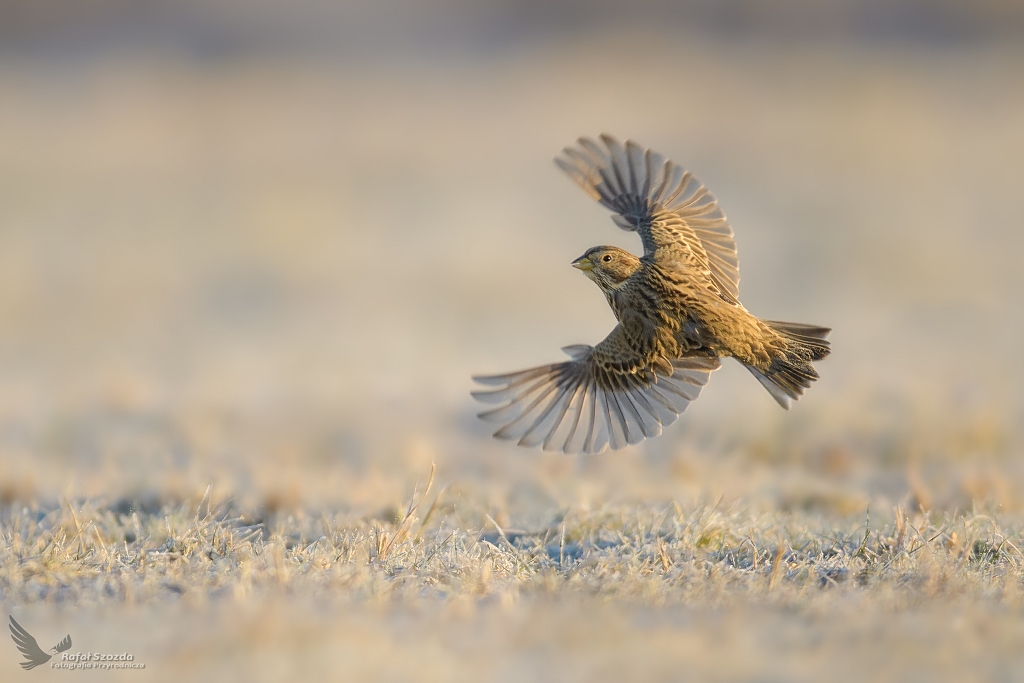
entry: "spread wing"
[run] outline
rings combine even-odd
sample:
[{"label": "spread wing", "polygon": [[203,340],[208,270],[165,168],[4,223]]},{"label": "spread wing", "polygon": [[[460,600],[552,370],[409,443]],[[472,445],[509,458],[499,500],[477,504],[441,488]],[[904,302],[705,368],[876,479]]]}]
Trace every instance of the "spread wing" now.
[{"label": "spread wing", "polygon": [[573,453],[599,453],[608,445],[614,450],[659,435],[663,427],[673,422],[697,396],[711,373],[721,365],[716,358],[684,358],[671,361],[671,374],[654,373],[648,360],[632,351],[620,324],[596,347],[580,345],[563,348],[573,360],[508,374],[473,378],[478,383],[496,388],[472,393],[478,401],[502,405],[479,414],[479,418],[501,425],[494,437],[516,441],[522,446]]},{"label": "spread wing", "polygon": [[737,251],[731,227],[713,195],[689,172],[651,149],[645,150],[629,139],[624,145],[608,134],[602,134],[599,142],[584,137],[579,139],[577,147],[567,147],[555,161],[586,193],[617,214],[612,219],[623,230],[639,232],[647,256],[666,246],[680,247],[689,252],[690,265],[707,271],[711,280],[723,297],[732,302],[737,301],[739,276]]},{"label": "spread wing", "polygon": [[21,663],[22,668],[29,670],[48,661],[52,657],[39,647],[35,638],[28,633],[11,615],[9,627],[14,641],[19,651],[23,654],[27,661]]}]

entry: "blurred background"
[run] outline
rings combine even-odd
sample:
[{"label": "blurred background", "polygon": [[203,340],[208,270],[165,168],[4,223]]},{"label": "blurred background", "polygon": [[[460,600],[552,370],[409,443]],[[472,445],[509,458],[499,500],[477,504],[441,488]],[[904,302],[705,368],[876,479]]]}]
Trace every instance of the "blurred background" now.
[{"label": "blurred background", "polygon": [[[1010,511],[1023,505],[1021,311],[1024,196],[1024,5],[1008,0],[967,3],[900,0],[635,2],[402,0],[367,3],[246,0],[7,0],[0,5],[0,491],[3,500],[53,499],[60,496],[191,496],[208,485],[257,504],[328,505],[369,513],[402,500],[437,462],[439,479],[511,525],[540,525],[554,508],[603,500],[662,500],[724,495],[775,508],[800,507],[860,515],[869,502],[955,509],[988,500]],[[655,148],[694,172],[718,196],[738,235],[744,304],[759,316],[833,326],[834,355],[819,366],[823,378],[788,414],[739,366],[729,363],[664,437],[628,451],[585,458],[545,455],[492,441],[470,398],[471,377],[560,360],[561,345],[599,342],[614,323],[601,294],[568,263],[596,243],[641,247],[555,169],[551,157],[577,137],[604,131]]]},{"label": "blurred background", "polygon": [[[857,680],[873,669],[872,680],[1016,680],[1022,646],[1019,563],[975,561],[975,531],[989,524],[1016,551],[1024,513],[1024,267],[1024,4],[1011,0],[689,0],[378,0],[0,0],[0,511],[4,515],[1,601],[43,643],[70,633],[81,648],[134,653],[156,680],[329,678],[399,680],[677,680],[681,670],[703,680]],[[586,458],[537,453],[495,440],[475,416],[471,377],[561,360],[561,345],[599,342],[614,324],[601,293],[568,264],[592,245],[640,246],[550,163],[563,145],[606,131],[654,148],[691,170],[716,194],[737,232],[744,304],[758,316],[832,326],[834,350],[810,392],[787,413],[736,363],[728,363],[663,437],[637,447]],[[392,567],[273,536],[234,565],[171,552],[173,522],[187,528],[203,491],[293,530],[320,523],[346,537],[387,526],[434,464],[440,502],[431,525],[461,534],[464,553],[443,570]],[[717,513],[766,563],[749,571],[699,545],[653,565],[627,549],[597,551],[561,574],[502,569],[503,549],[477,540],[481,529],[555,530],[578,518],[619,539],[674,508],[701,530]],[[833,539],[864,539],[848,566],[862,567],[867,511],[886,561],[877,581],[816,581],[807,564],[775,579],[784,539],[806,556]],[[918,536],[928,527],[951,533],[911,559],[886,540],[895,504],[905,505]],[[104,546],[102,521],[142,510],[148,534]],[[43,557],[46,525],[59,523],[66,549]],[[104,552],[87,552],[79,517]],[[12,671],[19,653],[4,644],[0,658]]]}]

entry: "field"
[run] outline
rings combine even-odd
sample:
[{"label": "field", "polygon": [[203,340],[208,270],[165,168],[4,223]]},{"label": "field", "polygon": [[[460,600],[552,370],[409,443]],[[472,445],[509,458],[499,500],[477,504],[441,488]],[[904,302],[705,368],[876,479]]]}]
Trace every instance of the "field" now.
[{"label": "field", "polygon": [[[0,646],[3,680],[64,675],[99,680],[413,680],[1024,681],[1024,361],[1020,355],[1024,194],[1024,54],[1017,39],[917,40],[734,34],[618,21],[487,44],[485,38],[434,52],[412,41],[401,53],[268,47],[210,52],[139,39],[92,51],[75,44],[0,45],[0,575],[0,602],[45,648],[70,633],[74,652],[132,653],[144,671],[18,671],[14,644]],[[697,402],[657,440],[584,458],[528,451],[494,440],[475,416],[470,377],[555,361],[562,345],[598,342],[614,322],[602,296],[568,263],[595,243],[641,248],[550,164],[562,145],[605,130],[656,148],[695,172],[719,197],[738,236],[744,305],[760,316],[833,326],[833,356],[820,364],[822,379],[787,413],[736,363],[717,371]]]}]

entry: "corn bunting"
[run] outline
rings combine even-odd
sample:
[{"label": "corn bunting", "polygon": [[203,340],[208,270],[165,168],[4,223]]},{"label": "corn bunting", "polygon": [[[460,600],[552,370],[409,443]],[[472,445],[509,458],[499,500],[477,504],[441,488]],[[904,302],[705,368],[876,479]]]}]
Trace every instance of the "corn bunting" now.
[{"label": "corn bunting", "polygon": [[482,419],[501,425],[494,437],[518,441],[518,445],[574,453],[598,453],[606,447],[617,449],[658,435],[695,399],[722,357],[733,357],[746,366],[784,409],[819,377],[811,363],[829,355],[829,328],[758,319],[738,301],[738,258],[732,230],[713,195],[691,174],[656,152],[605,134],[597,141],[583,137],[554,161],[590,196],[615,213],[611,219],[623,230],[638,232],[645,250],[641,258],[614,246],[595,246],[571,263],[602,290],[619,324],[597,346],[577,345],[563,348],[572,360],[507,374],[473,378],[490,389],[472,393],[478,401],[500,405],[479,415]]}]

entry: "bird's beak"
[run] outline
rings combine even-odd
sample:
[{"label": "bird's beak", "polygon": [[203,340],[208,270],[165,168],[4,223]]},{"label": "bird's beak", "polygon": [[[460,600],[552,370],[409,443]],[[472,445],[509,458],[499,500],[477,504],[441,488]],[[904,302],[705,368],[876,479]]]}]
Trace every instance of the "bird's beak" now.
[{"label": "bird's beak", "polygon": [[571,263],[573,266],[585,272],[593,270],[594,265],[590,259],[584,256],[582,256]]}]

